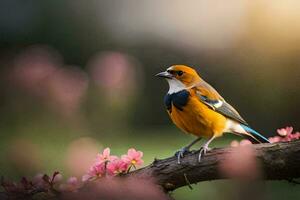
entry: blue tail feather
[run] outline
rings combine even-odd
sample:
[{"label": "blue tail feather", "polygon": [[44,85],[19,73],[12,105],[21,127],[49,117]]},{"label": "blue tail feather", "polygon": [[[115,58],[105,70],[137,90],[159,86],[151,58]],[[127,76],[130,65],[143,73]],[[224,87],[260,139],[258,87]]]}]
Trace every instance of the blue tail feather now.
[{"label": "blue tail feather", "polygon": [[249,127],[245,125],[241,124],[241,125],[245,131],[249,133],[258,140],[263,143],[270,143],[270,141],[265,137],[256,131]]}]

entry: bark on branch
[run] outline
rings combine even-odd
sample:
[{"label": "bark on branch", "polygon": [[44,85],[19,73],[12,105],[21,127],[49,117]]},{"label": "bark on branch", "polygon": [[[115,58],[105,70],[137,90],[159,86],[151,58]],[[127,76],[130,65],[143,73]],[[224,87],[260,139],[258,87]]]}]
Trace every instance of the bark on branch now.
[{"label": "bark on branch", "polygon": [[[218,149],[214,149],[205,155],[200,163],[198,163],[198,151],[196,152],[189,153],[182,159],[181,164],[177,164],[177,160],[175,156],[160,160],[156,160],[151,164],[143,168],[130,173],[130,176],[135,176],[143,178],[150,178],[154,179],[155,183],[163,187],[167,191],[171,191],[183,186],[203,181],[216,180],[225,178],[218,171],[218,165],[226,156],[226,155],[233,151],[233,148],[220,148]],[[262,144],[252,145],[255,149],[256,155],[261,165],[265,180],[290,180],[300,177],[300,140],[297,141],[271,144]]]}]

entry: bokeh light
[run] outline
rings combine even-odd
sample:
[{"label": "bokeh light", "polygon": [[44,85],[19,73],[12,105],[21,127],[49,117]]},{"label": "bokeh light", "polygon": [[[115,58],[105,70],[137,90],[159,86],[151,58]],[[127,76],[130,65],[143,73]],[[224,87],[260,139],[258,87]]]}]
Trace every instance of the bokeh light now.
[{"label": "bokeh light", "polygon": [[91,138],[87,137],[83,137],[75,140],[70,143],[67,151],[65,160],[69,173],[75,176],[81,177],[82,175],[86,173],[89,168],[95,160],[95,155],[100,151],[99,146],[95,140]]},{"label": "bokeh light", "polygon": [[132,96],[141,85],[137,76],[142,76],[138,72],[137,66],[137,62],[134,58],[122,53],[118,52],[102,52],[104,53],[99,53],[92,57],[88,63],[88,67],[90,75],[95,84],[97,85],[108,99],[107,102],[120,102],[125,101]]}]

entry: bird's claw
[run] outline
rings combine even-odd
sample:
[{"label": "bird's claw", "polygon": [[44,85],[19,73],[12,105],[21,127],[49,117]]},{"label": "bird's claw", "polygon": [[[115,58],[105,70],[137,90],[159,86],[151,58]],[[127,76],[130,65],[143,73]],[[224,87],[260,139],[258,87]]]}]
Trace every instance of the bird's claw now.
[{"label": "bird's claw", "polygon": [[177,157],[177,161],[179,165],[180,163],[181,158],[183,158],[186,153],[190,152],[188,148],[184,147],[182,148],[178,151],[175,153],[175,156]]},{"label": "bird's claw", "polygon": [[198,160],[199,164],[201,162],[201,158],[205,155],[206,155],[206,153],[212,149],[208,148],[210,147],[204,146],[202,148],[201,146],[199,153]]}]

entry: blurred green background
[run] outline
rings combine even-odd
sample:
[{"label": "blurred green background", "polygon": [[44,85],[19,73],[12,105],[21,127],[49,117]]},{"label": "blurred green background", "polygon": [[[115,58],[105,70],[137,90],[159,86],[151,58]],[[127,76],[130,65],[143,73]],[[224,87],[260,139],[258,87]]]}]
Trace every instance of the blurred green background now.
[{"label": "blurred green background", "polygon": [[[192,136],[183,135],[170,121],[163,105],[163,97],[167,90],[167,83],[154,77],[155,74],[174,64],[186,64],[192,66],[232,104],[251,125],[265,135],[270,136],[276,134],[276,129],[290,125],[299,131],[300,69],[300,2],[296,0],[276,1],[245,0],[235,1],[181,1],[177,0],[165,1],[126,0],[122,1],[47,0],[41,1],[1,0],[0,7],[0,170],[5,177],[18,178],[23,175],[32,175],[38,172],[49,172],[59,170],[65,175],[82,175],[98,152],[105,147],[111,147],[113,153],[120,154],[125,153],[129,147],[134,147],[144,152],[146,164],[150,163],[154,157],[163,158],[171,155],[178,149],[192,140]],[[227,191],[229,196],[235,191],[223,181],[197,184],[192,192],[187,188],[180,189],[173,194],[180,199],[220,199]],[[284,182],[269,182],[264,186],[268,199],[295,198],[300,196],[299,187]],[[235,136],[227,136],[216,141],[213,146],[227,146]]]}]

